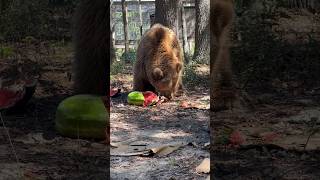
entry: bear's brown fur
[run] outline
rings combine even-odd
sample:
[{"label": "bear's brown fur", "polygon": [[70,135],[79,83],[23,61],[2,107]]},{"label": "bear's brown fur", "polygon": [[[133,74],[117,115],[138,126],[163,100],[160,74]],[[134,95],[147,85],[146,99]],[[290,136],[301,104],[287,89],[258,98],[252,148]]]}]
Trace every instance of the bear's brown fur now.
[{"label": "bear's brown fur", "polygon": [[136,91],[152,91],[157,92],[166,97],[170,99],[177,95],[178,91],[182,93],[182,81],[183,61],[183,57],[179,42],[174,32],[170,29],[160,24],[155,24],[144,34],[140,41],[137,51],[136,62],[134,66],[134,85],[133,89]]},{"label": "bear's brown fur", "polygon": [[74,82],[74,90],[75,94],[95,94],[104,95],[108,94],[109,88],[108,74],[110,66],[110,62],[109,51],[110,43],[108,30],[109,26],[109,2],[104,0],[82,0],[76,10],[75,15],[74,35],[75,53],[75,59],[73,63],[73,70],[74,74],[73,78]]},{"label": "bear's brown fur", "polygon": [[229,46],[229,34],[233,19],[234,13],[233,0],[216,0],[211,2],[210,24],[211,42],[211,59],[210,67],[211,75],[211,95],[210,99],[211,109],[215,111],[220,110],[232,108],[234,102],[236,98],[236,92],[234,83],[232,77],[233,76],[232,71],[230,57]]}]

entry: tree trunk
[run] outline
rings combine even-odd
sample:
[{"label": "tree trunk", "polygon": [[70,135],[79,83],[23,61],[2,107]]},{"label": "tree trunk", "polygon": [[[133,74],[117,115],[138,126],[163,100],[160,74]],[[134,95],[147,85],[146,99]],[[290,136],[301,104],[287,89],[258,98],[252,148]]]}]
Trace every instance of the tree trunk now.
[{"label": "tree trunk", "polygon": [[127,10],[127,4],[125,0],[121,0],[122,8],[123,23],[124,29],[124,33],[125,49],[125,60],[128,64],[128,60],[127,56],[129,51],[129,46],[128,31],[128,27]]},{"label": "tree trunk", "polygon": [[140,35],[142,38],[143,32],[143,28],[142,13],[141,0],[138,1],[139,5],[139,13],[140,27]]},{"label": "tree trunk", "polygon": [[115,34],[114,29],[115,25],[114,20],[114,15],[113,17],[114,12],[114,9],[113,0],[111,0],[110,3],[110,56],[111,64],[116,60],[115,45],[114,32]]},{"label": "tree trunk", "polygon": [[210,4],[209,0],[196,0],[195,3],[196,16],[195,35],[195,49],[193,59],[193,61],[208,63],[210,62],[210,48],[209,43],[210,45],[209,28],[209,12]]},{"label": "tree trunk", "polygon": [[187,28],[185,16],[184,10],[184,6],[181,6],[181,12],[182,26],[181,30],[182,28],[183,43],[184,57],[185,63],[189,64],[189,60],[188,56],[189,58],[190,49],[187,37]]},{"label": "tree trunk", "polygon": [[8,6],[10,2],[7,0],[0,0],[0,13],[2,13]]},{"label": "tree trunk", "polygon": [[182,0],[156,0],[155,3],[155,22],[153,23],[159,23],[173,30],[176,34],[179,39],[179,6],[180,8],[182,4]]},{"label": "tree trunk", "polygon": [[287,7],[292,8],[305,8],[309,9],[316,10],[320,8],[320,4],[318,0],[286,0],[284,1]]}]

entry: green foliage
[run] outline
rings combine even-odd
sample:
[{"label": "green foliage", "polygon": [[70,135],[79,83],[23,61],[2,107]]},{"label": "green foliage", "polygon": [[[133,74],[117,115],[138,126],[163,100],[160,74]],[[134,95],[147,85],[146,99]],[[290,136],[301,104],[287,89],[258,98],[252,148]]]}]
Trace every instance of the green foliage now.
[{"label": "green foliage", "polygon": [[122,62],[123,61],[130,62],[134,62],[134,61],[136,57],[136,51],[132,49],[130,49],[128,53],[126,53],[124,52],[121,57]]},{"label": "green foliage", "polygon": [[[287,82],[290,81],[298,81],[311,84],[314,83],[314,77],[320,76],[320,63],[319,59],[320,55],[319,51],[320,45],[312,36],[309,36],[306,43],[289,43],[278,33],[273,30],[278,26],[277,21],[279,17],[279,12],[275,7],[278,5],[272,1],[267,1],[262,3],[262,9],[258,11],[255,9],[246,9],[243,13],[241,17],[237,18],[235,29],[235,34],[234,39],[235,45],[232,49],[232,58],[236,74],[243,83],[253,85],[255,86],[270,87],[270,82],[276,79]],[[241,39],[238,38],[240,35]]]},{"label": "green foliage", "polygon": [[111,75],[116,75],[120,73],[123,73],[123,71],[125,67],[125,63],[122,61],[116,61],[112,63],[114,64],[111,65],[110,72]]},{"label": "green foliage", "polygon": [[8,4],[5,8],[0,11],[0,35],[6,40],[20,40],[28,36],[34,37],[36,39],[58,40],[63,39],[71,39],[71,25],[72,19],[71,19],[74,8],[79,1],[80,0],[34,0],[30,1],[18,0],[7,0]]},{"label": "green foliage", "polygon": [[203,87],[201,86],[206,86],[207,83],[208,85],[209,80],[209,76],[207,75],[201,74],[196,71],[197,63],[192,62],[192,63],[185,65],[184,70],[183,79],[183,83],[188,86],[193,87],[198,86]]},{"label": "green foliage", "polygon": [[8,57],[13,55],[13,53],[14,53],[12,48],[10,47],[0,47],[0,58],[8,58]]},{"label": "green foliage", "polygon": [[43,0],[23,1],[19,0],[17,1],[12,1],[10,7],[6,9],[6,11],[2,14],[0,28],[3,36],[8,39],[14,39],[21,38],[27,36],[31,36],[38,37],[42,35],[41,33],[45,31],[48,27],[44,25],[47,23],[49,17],[48,2],[47,0]]},{"label": "green foliage", "polygon": [[58,6],[74,6],[80,2],[80,0],[49,0],[49,2],[51,5]]}]

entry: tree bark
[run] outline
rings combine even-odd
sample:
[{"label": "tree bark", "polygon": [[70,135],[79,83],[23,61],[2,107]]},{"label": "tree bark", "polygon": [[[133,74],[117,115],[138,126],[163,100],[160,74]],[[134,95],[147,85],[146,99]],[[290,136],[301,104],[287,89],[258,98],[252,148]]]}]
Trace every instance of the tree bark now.
[{"label": "tree bark", "polygon": [[183,43],[184,57],[185,63],[189,64],[189,60],[188,56],[189,58],[190,49],[187,37],[187,28],[185,16],[184,10],[184,6],[181,6],[181,12],[182,26],[181,30],[182,28]]},{"label": "tree bark", "polygon": [[179,39],[179,6],[180,8],[182,4],[182,0],[156,0],[155,3],[155,22],[153,23],[159,23],[173,30],[176,34]]},{"label": "tree bark", "polygon": [[114,9],[113,0],[111,0],[110,3],[110,47],[111,45],[110,50],[110,55],[111,65],[116,59],[115,47],[115,43],[114,34],[115,34],[114,29],[115,25],[114,20],[114,15],[113,17],[114,11]]},{"label": "tree bark", "polygon": [[320,4],[319,1],[315,0],[288,0],[284,1],[287,6],[287,7],[292,8],[305,8],[309,9],[316,10],[320,8]]},{"label": "tree bark", "polygon": [[138,1],[139,5],[139,14],[140,28],[140,35],[142,38],[143,32],[143,28],[142,13],[141,0]]},{"label": "tree bark", "polygon": [[209,23],[209,14],[210,4],[209,0],[196,0],[195,3],[196,16],[195,37],[195,50],[194,52],[193,61],[208,63],[210,62],[210,50]]},{"label": "tree bark", "polygon": [[127,4],[125,0],[121,0],[122,10],[123,21],[124,31],[125,48],[125,61],[128,62],[128,58],[127,57],[129,50],[129,46],[128,31],[128,26],[127,11]]}]

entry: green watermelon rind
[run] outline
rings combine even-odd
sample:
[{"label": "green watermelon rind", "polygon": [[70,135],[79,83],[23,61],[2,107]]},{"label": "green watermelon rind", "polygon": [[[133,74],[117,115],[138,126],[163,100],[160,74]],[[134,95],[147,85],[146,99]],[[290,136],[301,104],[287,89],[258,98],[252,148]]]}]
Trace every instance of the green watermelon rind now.
[{"label": "green watermelon rind", "polygon": [[108,124],[109,120],[109,116],[102,100],[101,97],[92,95],[77,95],[68,98],[62,101],[57,108],[55,126],[56,130],[61,134],[70,137],[96,138],[105,138],[106,134],[106,128]]},{"label": "green watermelon rind", "polygon": [[145,98],[144,97],[142,92],[134,91],[130,93],[129,92],[127,99],[128,104],[142,106],[144,103]]}]

